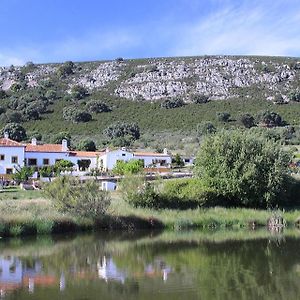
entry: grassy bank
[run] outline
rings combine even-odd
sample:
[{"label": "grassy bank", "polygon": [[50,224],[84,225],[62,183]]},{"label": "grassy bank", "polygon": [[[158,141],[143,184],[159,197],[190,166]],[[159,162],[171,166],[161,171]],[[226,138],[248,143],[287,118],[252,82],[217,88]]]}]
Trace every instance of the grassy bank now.
[{"label": "grassy bank", "polygon": [[[123,201],[121,197],[118,193],[114,193],[111,205],[109,209],[108,216],[102,218],[95,224],[92,220],[75,218],[69,215],[58,213],[52,206],[50,201],[44,198],[41,192],[37,191],[26,192],[17,190],[13,191],[11,190],[7,192],[1,192],[0,203],[0,236],[16,236],[81,231],[121,229],[125,230],[146,229],[168,229],[173,230],[196,229],[209,229],[213,228],[218,229],[252,228],[253,225],[257,227],[262,226],[266,226],[268,219],[275,213],[271,211],[235,208],[237,209],[214,208],[181,211],[175,210],[163,210],[139,209],[133,208]],[[300,216],[300,210],[291,210],[293,211],[280,212],[289,227],[293,227]]]}]

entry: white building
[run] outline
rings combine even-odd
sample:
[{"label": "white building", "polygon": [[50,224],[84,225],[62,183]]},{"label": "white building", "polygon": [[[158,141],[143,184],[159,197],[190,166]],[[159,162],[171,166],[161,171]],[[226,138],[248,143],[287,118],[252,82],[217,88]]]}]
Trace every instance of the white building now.
[{"label": "white building", "polygon": [[69,149],[67,145],[67,141],[63,140],[61,144],[38,144],[36,139],[32,139],[32,142],[28,144],[23,144],[12,140],[6,135],[0,139],[0,175],[14,173],[16,169],[25,166],[30,166],[39,168],[45,166],[51,166],[60,160],[68,160],[74,164],[74,170],[81,171],[88,171],[92,169],[99,169],[104,171],[108,171],[112,170],[118,161],[128,161],[133,159],[142,160],[145,168],[163,168],[167,169],[171,163],[171,157],[166,150],[162,153],[132,152],[128,151],[124,148],[116,150],[109,150],[92,152],[84,151],[74,151]]}]

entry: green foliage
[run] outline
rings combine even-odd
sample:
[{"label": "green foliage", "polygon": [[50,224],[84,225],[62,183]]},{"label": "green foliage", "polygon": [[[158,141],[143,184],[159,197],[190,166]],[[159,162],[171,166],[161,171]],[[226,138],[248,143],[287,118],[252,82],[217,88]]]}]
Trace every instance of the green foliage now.
[{"label": "green foliage", "polygon": [[7,133],[12,140],[19,141],[25,140],[27,138],[26,131],[20,124],[16,123],[8,123],[3,129],[2,127],[1,134],[3,137],[4,133]]},{"label": "green foliage", "polygon": [[51,143],[57,144],[61,144],[63,140],[67,140],[67,145],[70,146],[71,142],[71,136],[69,132],[60,132],[51,137]]},{"label": "green foliage", "polygon": [[290,92],[289,97],[289,98],[291,101],[300,102],[300,90],[298,90]]},{"label": "green foliage", "polygon": [[68,61],[58,67],[57,72],[57,74],[58,76],[63,78],[74,73],[74,68],[75,66],[73,62],[72,61]]},{"label": "green foliage", "polygon": [[16,173],[12,174],[13,181],[14,180],[19,183],[22,182],[28,181],[29,177],[31,177],[32,176],[34,172],[34,168],[25,166],[21,168],[16,168],[15,172]]},{"label": "green foliage", "polygon": [[268,127],[282,126],[285,124],[282,118],[278,113],[274,112],[266,111],[264,111],[259,113],[257,119],[259,123],[263,126]]},{"label": "green foliage", "polygon": [[89,100],[91,101],[87,102],[86,107],[89,113],[98,113],[109,112],[111,111],[110,107],[109,107],[103,102],[99,100]]},{"label": "green foliage", "polygon": [[255,119],[251,114],[247,113],[240,115],[240,121],[242,125],[246,128],[250,128],[255,126],[256,125],[255,123]]},{"label": "green foliage", "polygon": [[191,102],[198,104],[200,104],[207,103],[209,100],[209,96],[202,94],[194,94],[193,96],[192,94],[190,98]]},{"label": "green foliage", "polygon": [[109,139],[113,139],[123,137],[132,137],[133,140],[136,140],[140,138],[140,131],[139,126],[135,123],[118,122],[116,123],[111,125],[106,128],[103,132]]},{"label": "green foliage", "polygon": [[88,122],[92,120],[92,118],[91,114],[82,110],[81,110],[74,106],[68,106],[70,107],[65,107],[63,110],[63,118],[68,121],[71,121],[75,123],[84,122]]},{"label": "green foliage", "polygon": [[0,99],[3,99],[7,97],[5,96],[7,96],[5,91],[0,88]]},{"label": "green foliage", "polygon": [[173,159],[172,157],[172,164],[178,167],[180,167],[184,166],[184,162],[180,155],[177,153],[174,157]]},{"label": "green foliage", "polygon": [[122,180],[120,184],[122,194],[125,201],[134,207],[153,208],[159,208],[159,195],[156,190],[154,185],[146,181],[144,176],[138,175],[127,175]]},{"label": "green foliage", "polygon": [[208,122],[202,122],[199,124],[197,124],[197,133],[199,136],[203,136],[208,134],[212,134],[216,132],[216,128],[212,123],[207,121]]},{"label": "green foliage", "polygon": [[218,120],[218,121],[223,122],[225,123],[230,121],[230,117],[231,117],[230,113],[226,112],[218,112],[217,111],[216,116]]},{"label": "green foliage", "polygon": [[80,100],[88,96],[89,95],[87,89],[85,87],[77,85],[73,86],[71,90],[71,94],[72,98],[76,100]]},{"label": "green foliage", "polygon": [[44,166],[40,168],[39,171],[40,176],[45,177],[52,177],[54,173],[54,167],[52,166]]},{"label": "green foliage", "polygon": [[181,98],[177,97],[178,98],[168,99],[164,100],[161,104],[161,107],[166,109],[170,109],[177,108],[184,106],[184,102]]},{"label": "green foliage", "polygon": [[282,150],[279,144],[275,143],[272,139],[267,139],[262,135],[247,131],[223,131],[212,136],[208,136],[202,145],[196,159],[195,169],[195,173],[201,180],[204,186],[217,192],[226,201],[220,204],[229,206],[262,207],[273,207],[280,203],[280,194],[285,188],[286,180],[288,172],[288,164],[291,159],[290,155]]},{"label": "green foliage", "polygon": [[70,171],[71,171],[74,165],[73,163],[67,160],[61,159],[63,160],[59,160],[55,162],[54,169],[56,173],[56,174],[60,174],[61,172]]},{"label": "green foliage", "polygon": [[73,177],[67,177],[63,176],[58,178],[45,186],[44,190],[46,195],[52,200],[54,205],[58,211],[65,213],[69,213],[75,216],[89,218],[96,220],[97,219],[105,214],[110,204],[111,199],[108,192],[100,190],[99,185],[96,181],[92,180],[83,183],[79,180]]},{"label": "green foliage", "polygon": [[90,139],[86,139],[84,140],[83,140],[78,144],[77,149],[83,151],[96,151],[96,145],[94,141]]},{"label": "green foliage", "polygon": [[133,160],[127,161],[129,162],[119,160],[116,164],[113,169],[113,173],[117,175],[121,175],[138,174],[142,172],[144,167],[143,161],[139,160]]}]

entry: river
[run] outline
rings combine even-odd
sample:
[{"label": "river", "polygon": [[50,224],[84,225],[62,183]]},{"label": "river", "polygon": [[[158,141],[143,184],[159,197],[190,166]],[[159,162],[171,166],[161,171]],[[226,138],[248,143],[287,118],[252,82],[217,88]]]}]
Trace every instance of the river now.
[{"label": "river", "polygon": [[14,239],[0,239],[0,299],[31,299],[48,300],[63,299],[68,300],[107,299],[141,299],[145,300],[208,299],[237,300],[246,299],[300,299],[300,232],[296,230],[287,230],[282,233],[271,233],[264,230],[256,231],[236,231],[140,232],[131,233],[123,232],[61,236],[43,236],[34,238]]}]

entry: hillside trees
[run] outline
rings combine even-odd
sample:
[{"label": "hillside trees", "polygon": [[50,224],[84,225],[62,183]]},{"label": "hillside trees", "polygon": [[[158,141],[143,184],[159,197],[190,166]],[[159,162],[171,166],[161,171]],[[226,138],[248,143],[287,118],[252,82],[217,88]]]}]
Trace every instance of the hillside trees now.
[{"label": "hillside trees", "polygon": [[110,107],[100,100],[90,100],[86,105],[87,111],[90,113],[98,113],[109,112],[111,111]]},{"label": "hillside trees", "polygon": [[161,104],[161,107],[167,109],[171,109],[181,107],[184,105],[184,101],[181,98],[177,97],[176,98],[168,99],[164,100]]},{"label": "hillside trees", "polygon": [[5,132],[6,133],[8,134],[10,139],[17,141],[19,141],[19,142],[24,140],[27,138],[26,131],[20,124],[16,123],[7,123],[3,129],[2,127],[1,134],[3,136]]},{"label": "hillside trees", "polygon": [[109,138],[111,140],[117,139],[120,138],[127,138],[133,141],[139,139],[140,137],[140,130],[139,126],[135,123],[118,122],[116,123],[111,125],[106,128],[103,132],[103,134]]}]

